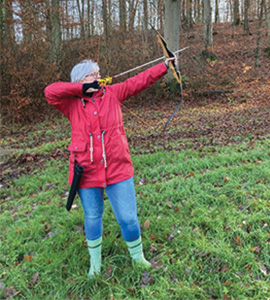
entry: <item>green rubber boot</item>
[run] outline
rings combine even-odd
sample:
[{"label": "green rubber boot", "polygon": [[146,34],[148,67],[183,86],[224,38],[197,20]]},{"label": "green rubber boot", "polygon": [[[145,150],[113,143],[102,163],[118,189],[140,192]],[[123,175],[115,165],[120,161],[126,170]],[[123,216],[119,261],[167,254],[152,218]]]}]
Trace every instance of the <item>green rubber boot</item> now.
[{"label": "green rubber boot", "polygon": [[101,251],[102,237],[98,238],[100,239],[92,240],[87,240],[87,244],[90,256],[90,269],[88,274],[89,278],[95,277],[94,276],[95,274],[99,274],[100,273],[101,265]]},{"label": "green rubber boot", "polygon": [[131,242],[125,242],[127,243],[128,249],[133,261],[137,264],[144,267],[148,267],[147,268],[151,267],[151,263],[146,260],[143,253],[143,250],[141,237],[138,237],[140,238],[136,240]]}]

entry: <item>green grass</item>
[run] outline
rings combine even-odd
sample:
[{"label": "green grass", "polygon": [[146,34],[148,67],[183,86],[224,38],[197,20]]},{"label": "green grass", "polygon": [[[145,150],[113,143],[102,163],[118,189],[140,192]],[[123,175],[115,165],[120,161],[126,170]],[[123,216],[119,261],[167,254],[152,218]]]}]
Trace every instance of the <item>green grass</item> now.
[{"label": "green grass", "polygon": [[[126,246],[120,235],[119,227],[114,217],[108,201],[105,201],[104,223],[103,262],[102,274],[94,280],[88,280],[89,257],[83,233],[83,212],[77,198],[78,207],[70,214],[65,211],[68,166],[66,160],[48,160],[46,164],[33,172],[10,182],[10,188],[1,188],[1,216],[0,232],[1,262],[0,281],[5,287],[0,289],[0,298],[4,298],[4,291],[10,287],[19,292],[15,299],[113,299],[205,299],[266,299],[270,297],[270,201],[270,139],[253,143],[242,143],[234,146],[204,148],[199,150],[165,151],[144,155],[134,155],[135,179],[137,194],[139,220],[141,224],[145,255],[148,260],[153,259],[157,266],[149,271],[133,268]],[[47,144],[34,147],[32,151],[43,154],[66,146],[66,140],[55,144]],[[149,229],[143,225],[147,219],[150,223]],[[38,279],[31,279],[35,273]]]}]

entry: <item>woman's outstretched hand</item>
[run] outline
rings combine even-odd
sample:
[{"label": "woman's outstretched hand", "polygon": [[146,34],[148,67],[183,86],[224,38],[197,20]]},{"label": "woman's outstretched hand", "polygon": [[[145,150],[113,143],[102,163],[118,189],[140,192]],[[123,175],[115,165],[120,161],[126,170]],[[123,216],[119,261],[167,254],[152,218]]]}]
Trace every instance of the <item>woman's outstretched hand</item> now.
[{"label": "woman's outstretched hand", "polygon": [[175,66],[177,66],[177,62],[178,64],[177,59],[177,58],[175,54],[174,53],[174,57],[172,57],[166,58],[165,63],[168,67],[169,66],[169,62],[172,61],[174,61]]}]

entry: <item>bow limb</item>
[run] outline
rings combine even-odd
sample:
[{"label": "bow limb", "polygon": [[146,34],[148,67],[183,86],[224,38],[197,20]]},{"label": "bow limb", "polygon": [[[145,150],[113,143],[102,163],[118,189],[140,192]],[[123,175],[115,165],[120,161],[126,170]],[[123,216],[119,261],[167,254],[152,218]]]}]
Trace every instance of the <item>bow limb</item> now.
[{"label": "bow limb", "polygon": [[[170,122],[180,108],[183,101],[182,84],[181,80],[181,76],[180,72],[175,64],[174,60],[169,62],[169,67],[172,72],[174,77],[178,83],[179,84],[180,96],[179,104],[178,105],[169,118],[165,124],[164,129],[163,127],[163,132],[165,132]],[[168,58],[170,57],[174,57],[174,54],[169,48],[166,41],[160,33],[152,26],[151,26],[157,34],[157,39],[163,50],[164,56]]]}]

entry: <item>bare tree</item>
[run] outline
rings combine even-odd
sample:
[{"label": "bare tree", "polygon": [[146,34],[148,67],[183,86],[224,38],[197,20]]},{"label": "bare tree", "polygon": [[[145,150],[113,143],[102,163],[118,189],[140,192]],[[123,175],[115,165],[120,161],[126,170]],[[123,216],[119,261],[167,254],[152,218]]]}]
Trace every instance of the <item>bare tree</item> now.
[{"label": "bare tree", "polygon": [[56,67],[55,71],[58,71],[57,63],[60,61],[61,53],[61,34],[60,17],[59,8],[60,10],[59,4],[60,0],[51,0],[51,29],[52,27],[51,36],[50,56],[50,60],[52,63],[56,63]]},{"label": "bare tree", "polygon": [[219,21],[219,1],[217,0],[215,0],[215,23],[218,23]]},{"label": "bare tree", "polygon": [[204,0],[204,42],[206,50],[207,50],[208,47],[213,45],[212,30],[212,12],[211,1],[209,0]]},{"label": "bare tree", "polygon": [[1,0],[1,44],[6,45],[10,45],[10,46],[15,43],[15,36],[14,23],[13,14],[12,1],[8,0]]},{"label": "bare tree", "polygon": [[108,25],[108,11],[107,0],[103,0],[102,3],[102,11],[103,21],[103,25],[104,35],[107,42],[108,39],[109,30]]},{"label": "bare tree", "polygon": [[163,22],[164,6],[164,2],[162,0],[158,0],[158,20],[159,28],[162,29],[163,27]]},{"label": "bare tree", "polygon": [[134,27],[134,24],[136,12],[139,1],[140,0],[129,0],[129,30],[132,31]]},{"label": "bare tree", "polygon": [[126,14],[126,0],[119,0],[119,13],[120,23],[120,27],[122,31],[126,31],[127,30],[127,26],[126,19],[127,21]]},{"label": "bare tree", "polygon": [[79,15],[80,23],[80,35],[84,40],[85,38],[85,32],[84,15],[84,0],[77,0],[77,6]]},{"label": "bare tree", "polygon": [[248,34],[252,34],[250,33],[249,24],[249,12],[250,0],[244,0],[244,31]]},{"label": "bare tree", "polygon": [[239,4],[239,0],[234,0],[233,5],[233,13],[234,19],[233,21],[234,25],[240,25],[240,17]]},{"label": "bare tree", "polygon": [[265,12],[266,20],[267,32],[268,40],[268,44],[270,47],[270,0],[266,0],[265,3]]},{"label": "bare tree", "polygon": [[266,0],[261,0],[260,12],[259,19],[259,23],[258,34],[256,52],[256,64],[255,62],[256,67],[260,67],[261,66],[260,62],[261,58],[261,51],[260,47],[261,43],[261,32],[263,17],[263,12],[265,1]]},{"label": "bare tree", "polygon": [[188,27],[191,28],[193,27],[193,19],[192,15],[193,9],[193,4],[192,6],[193,1],[191,0],[189,0],[187,4],[187,15]]},{"label": "bare tree", "polygon": [[144,16],[143,20],[144,22],[143,24],[145,31],[148,27],[148,2],[147,0],[143,0],[143,8]]}]

